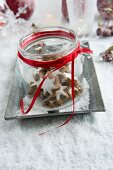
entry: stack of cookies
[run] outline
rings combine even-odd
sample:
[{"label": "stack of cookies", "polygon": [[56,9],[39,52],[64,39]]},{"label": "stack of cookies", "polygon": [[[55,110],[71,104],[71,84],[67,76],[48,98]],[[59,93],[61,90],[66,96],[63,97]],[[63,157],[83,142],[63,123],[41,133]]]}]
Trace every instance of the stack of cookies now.
[{"label": "stack of cookies", "polygon": [[[28,95],[29,97],[33,97],[40,83],[47,74],[48,76],[42,86],[41,89],[39,97],[42,101],[42,105],[45,107],[50,108],[54,108],[60,106],[70,99],[72,99],[72,90],[71,79],[71,75],[70,64],[67,64],[60,69],[55,71],[56,72],[52,72],[52,69],[46,69],[40,68],[36,69],[33,75],[33,79],[29,84]],[[75,97],[79,95],[81,95],[80,94],[82,90],[80,85],[79,85],[77,80],[75,78],[74,83],[74,89]]]}]

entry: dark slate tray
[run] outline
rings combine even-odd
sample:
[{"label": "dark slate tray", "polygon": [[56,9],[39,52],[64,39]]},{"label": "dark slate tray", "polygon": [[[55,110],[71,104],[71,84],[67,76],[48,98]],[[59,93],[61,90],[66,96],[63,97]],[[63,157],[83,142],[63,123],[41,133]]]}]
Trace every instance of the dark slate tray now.
[{"label": "dark slate tray", "polygon": [[[18,66],[18,62],[17,61],[15,69],[15,73],[12,79],[12,84],[10,93],[6,109],[4,118],[7,120],[13,119],[17,118],[18,119],[32,118],[46,116],[68,115],[72,113],[73,112],[61,112],[60,110],[56,110],[47,112],[45,112],[42,114],[39,113],[41,112],[37,112],[37,113],[32,115],[32,114],[23,115],[19,114],[19,104],[20,98],[24,97],[25,93],[25,89],[23,84],[23,80]],[[89,93],[90,97],[89,108],[88,110],[84,110],[76,111],[76,114],[84,114],[94,112],[104,112],[105,110],[105,109],[101,93],[95,70],[95,69],[92,58],[85,57],[84,65],[83,70],[83,75],[86,79],[89,85]]]}]

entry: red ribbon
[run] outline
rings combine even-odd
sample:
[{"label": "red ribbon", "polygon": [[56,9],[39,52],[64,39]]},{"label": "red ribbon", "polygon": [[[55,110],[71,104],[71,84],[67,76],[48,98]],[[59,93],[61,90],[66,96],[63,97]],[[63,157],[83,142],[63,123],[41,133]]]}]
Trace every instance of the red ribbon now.
[{"label": "red ribbon", "polygon": [[[79,54],[83,53],[87,53],[89,54],[93,52],[90,49],[86,48],[82,48],[80,47],[80,43],[78,43],[78,46],[74,51],[67,55],[61,58],[55,59],[57,60],[49,61],[39,61],[33,60],[26,58],[19,52],[18,53],[18,57],[25,63],[29,65],[34,67],[47,68],[55,68],[49,74],[44,77],[42,81],[38,87],[30,104],[29,108],[25,111],[24,110],[24,106],[23,99],[20,100],[20,107],[21,111],[23,114],[27,114],[32,108],[36,100],[40,93],[41,88],[44,82],[49,75],[53,72],[59,69],[67,64],[67,63],[72,62],[71,66],[72,84],[72,95],[73,109],[72,113],[64,123],[59,126],[55,128],[54,129],[59,128],[59,127],[63,126],[68,123],[73,116],[74,114],[74,97],[75,99],[74,92],[74,61],[78,56]],[[47,31],[45,32],[41,32],[34,34],[26,40],[21,45],[22,48],[25,48],[25,46],[34,40],[43,36],[55,35],[56,36],[62,35],[69,38],[74,39],[74,34],[70,33],[70,34],[66,32],[62,31],[57,31],[49,32],[51,31]],[[53,130],[53,129],[50,130],[39,134],[41,135],[50,131]]]}]

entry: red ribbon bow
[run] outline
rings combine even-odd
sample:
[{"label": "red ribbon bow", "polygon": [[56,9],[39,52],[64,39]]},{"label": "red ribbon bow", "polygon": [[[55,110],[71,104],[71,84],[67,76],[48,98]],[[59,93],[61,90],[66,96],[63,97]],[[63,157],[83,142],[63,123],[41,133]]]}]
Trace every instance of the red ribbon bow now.
[{"label": "red ribbon bow", "polygon": [[[25,111],[24,110],[24,106],[23,99],[20,100],[20,107],[21,111],[23,114],[27,114],[32,108],[36,100],[40,93],[41,88],[44,82],[49,75],[53,72],[59,69],[64,66],[68,63],[71,62],[71,66],[72,84],[71,82],[72,86],[72,95],[73,109],[72,113],[64,123],[59,126],[55,128],[54,129],[58,128],[62,126],[63,126],[68,123],[73,116],[74,114],[74,97],[75,99],[74,92],[74,61],[78,56],[79,54],[83,53],[87,53],[89,54],[93,52],[90,49],[86,48],[82,48],[80,47],[80,43],[78,43],[78,47],[71,53],[61,58],[55,59],[57,60],[50,61],[46,61],[40,62],[42,61],[37,61],[25,58],[19,51],[18,53],[18,57],[25,63],[29,65],[34,67],[49,68],[54,68],[49,74],[44,77],[42,81],[38,87],[30,104],[29,108]],[[52,130],[50,130],[40,134],[41,135],[50,131]],[[31,38],[29,42],[32,40]]]}]

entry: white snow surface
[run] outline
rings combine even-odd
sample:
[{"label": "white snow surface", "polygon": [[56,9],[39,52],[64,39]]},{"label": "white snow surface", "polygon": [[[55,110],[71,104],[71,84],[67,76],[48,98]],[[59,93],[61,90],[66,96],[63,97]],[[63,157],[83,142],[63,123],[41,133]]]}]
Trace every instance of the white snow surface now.
[{"label": "white snow surface", "polygon": [[39,118],[31,120],[12,120],[8,121],[4,120],[4,114],[10,90],[10,84],[12,80],[13,70],[15,64],[18,40],[22,35],[16,33],[13,35],[10,33],[4,36],[0,36],[0,87],[1,91],[0,100],[0,170],[66,170],[113,170],[113,74],[113,64],[104,62],[98,60],[98,56],[99,52],[104,51],[111,42],[112,44],[112,38],[104,39],[99,39],[90,42],[90,46],[93,51],[94,49],[94,62],[100,86],[102,94],[106,109],[106,112],[89,114],[80,116],[74,116],[70,122],[66,125],[54,131],[41,136],[38,135],[39,133],[55,127],[61,124],[66,120],[67,116],[55,117],[43,118]]}]

